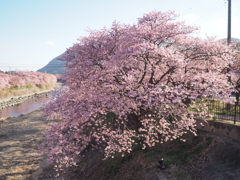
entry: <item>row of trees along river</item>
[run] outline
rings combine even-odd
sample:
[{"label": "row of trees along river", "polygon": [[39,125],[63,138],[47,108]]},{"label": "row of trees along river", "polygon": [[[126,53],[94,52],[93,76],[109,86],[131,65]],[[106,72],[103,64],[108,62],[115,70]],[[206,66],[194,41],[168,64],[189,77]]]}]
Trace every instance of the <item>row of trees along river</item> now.
[{"label": "row of trees along river", "polygon": [[[16,117],[21,114],[30,112],[40,107],[49,101],[49,96],[47,93],[47,91],[55,86],[57,79],[55,75],[37,72],[29,72],[19,71],[17,72],[12,72],[0,73],[0,102],[2,103],[2,107],[0,111],[0,117],[6,117],[11,116]],[[13,105],[16,100],[17,104]],[[41,93],[46,92],[43,94]]]}]

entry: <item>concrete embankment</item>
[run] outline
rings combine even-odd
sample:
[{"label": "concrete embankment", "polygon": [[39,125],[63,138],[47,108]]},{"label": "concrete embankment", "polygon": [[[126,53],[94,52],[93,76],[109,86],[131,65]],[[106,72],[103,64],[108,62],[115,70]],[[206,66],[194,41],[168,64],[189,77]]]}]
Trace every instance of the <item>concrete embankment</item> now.
[{"label": "concrete embankment", "polygon": [[60,83],[56,83],[54,88],[46,90],[33,93],[31,93],[19,96],[10,97],[0,98],[0,109],[1,109],[13,106],[21,103],[25,101],[26,100],[33,98],[38,98],[44,96],[48,96],[49,93],[55,88],[59,88],[63,85]]},{"label": "concrete embankment", "polygon": [[223,120],[212,120],[208,119],[205,121],[202,119],[197,119],[197,124],[196,128],[203,131],[212,133],[218,135],[226,137],[234,140],[240,142],[240,122],[236,122],[236,124],[233,124],[233,121]]},{"label": "concrete embankment", "polygon": [[45,90],[47,91],[43,91],[35,93],[25,95],[21,96],[12,97],[3,99],[0,99],[0,109],[1,109],[13,106],[19,104],[28,99],[34,98],[38,98],[44,96],[48,96],[48,94],[49,94],[51,90]]}]

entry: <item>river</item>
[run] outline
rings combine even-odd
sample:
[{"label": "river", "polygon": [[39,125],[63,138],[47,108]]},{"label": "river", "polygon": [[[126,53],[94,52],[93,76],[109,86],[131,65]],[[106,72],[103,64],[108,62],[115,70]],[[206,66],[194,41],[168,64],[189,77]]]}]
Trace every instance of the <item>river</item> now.
[{"label": "river", "polygon": [[48,96],[45,95],[43,96],[31,98],[26,100],[20,104],[13,106],[2,109],[0,109],[0,118],[12,116],[10,117],[17,117],[22,114],[28,113],[35,110],[39,108],[45,104],[49,102],[50,98],[49,94]]}]

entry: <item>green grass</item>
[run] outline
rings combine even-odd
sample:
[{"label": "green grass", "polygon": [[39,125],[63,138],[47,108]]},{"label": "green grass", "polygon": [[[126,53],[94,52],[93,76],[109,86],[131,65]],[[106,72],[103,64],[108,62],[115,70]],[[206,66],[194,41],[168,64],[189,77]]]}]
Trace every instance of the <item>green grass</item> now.
[{"label": "green grass", "polygon": [[176,165],[180,165],[187,164],[189,159],[190,158],[195,155],[199,153],[203,150],[204,150],[204,147],[209,145],[210,144],[212,139],[210,138],[204,141],[208,142],[207,143],[203,144],[204,140],[198,136],[194,136],[186,142],[183,142],[179,140],[178,139],[170,142],[165,143],[168,145],[166,147],[159,145],[158,147],[154,147],[152,150],[148,148],[148,150],[144,153],[143,157],[147,159],[152,162],[157,160],[161,157],[164,158],[166,167],[169,167],[174,164]]},{"label": "green grass", "polygon": [[118,173],[120,168],[118,165],[110,165],[107,169],[107,174],[114,175]]},{"label": "green grass", "polygon": [[206,145],[210,145],[212,143],[213,139],[213,137],[206,137]]},{"label": "green grass", "polygon": [[[226,106],[227,104],[216,99],[214,99],[210,100],[205,98],[206,99],[198,100],[194,101],[199,104],[202,104],[207,103],[207,105],[209,100],[211,105],[208,109],[208,113],[215,114],[215,115],[219,114],[224,115],[235,115],[235,109],[234,105],[231,105],[230,109],[228,110],[227,111]],[[200,106],[199,109],[199,110],[195,108],[187,108],[191,111],[197,112],[201,112],[203,110]],[[240,112],[240,107],[238,106],[236,110],[238,112]],[[237,114],[237,116],[240,116],[240,114]]]},{"label": "green grass", "polygon": [[[178,180],[182,180],[186,179],[190,177],[188,171],[189,165],[195,167],[199,167],[199,164],[193,164],[198,163],[198,159],[204,154],[206,149],[212,144],[214,138],[206,136],[202,133],[204,135],[194,136],[190,133],[185,135],[186,142],[183,142],[178,139],[171,141],[166,142],[162,144],[158,144],[153,147],[147,147],[143,150],[141,145],[139,144],[134,145],[131,153],[125,153],[125,156],[123,158],[121,152],[116,153],[113,158],[109,158],[103,161],[103,150],[99,154],[97,159],[94,163],[94,167],[90,171],[82,172],[78,172],[80,177],[82,173],[86,175],[84,179],[93,180],[97,179],[101,180],[108,179],[110,180],[127,179],[137,180],[142,179],[152,179],[156,178],[155,173],[159,171],[158,162],[160,158],[164,158],[164,163],[166,167],[166,173],[171,172]],[[85,166],[87,162],[88,163],[90,159],[85,159],[87,160],[77,167]]]},{"label": "green grass", "polygon": [[50,84],[47,86],[37,86],[29,85],[22,87],[16,87],[6,88],[0,91],[0,98],[7,98],[16,96],[20,96],[28,94],[34,93],[45,90],[50,89],[55,86],[54,84]]},{"label": "green grass", "polygon": [[[232,104],[230,106],[229,105],[227,110],[227,103],[225,103],[215,99],[211,100],[210,103],[212,105],[209,105],[208,112],[209,113],[213,115],[213,120],[217,120],[218,119],[218,115],[222,115],[235,116],[235,106],[236,105]],[[236,113],[237,111],[236,116],[239,117],[240,115],[240,106],[237,106],[236,109]]]},{"label": "green grass", "polygon": [[41,89],[43,88],[43,86],[39,84],[36,84],[36,88],[37,87]]},{"label": "green grass", "polygon": [[15,90],[28,89],[35,87],[31,85],[27,85],[27,86],[20,87],[16,87],[6,88],[1,91],[8,91]]}]

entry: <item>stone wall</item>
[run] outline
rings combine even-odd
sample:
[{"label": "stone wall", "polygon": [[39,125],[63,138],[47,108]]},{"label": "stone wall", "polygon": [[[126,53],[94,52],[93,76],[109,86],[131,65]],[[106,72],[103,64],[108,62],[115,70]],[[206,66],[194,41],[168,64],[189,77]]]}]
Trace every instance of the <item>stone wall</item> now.
[{"label": "stone wall", "polygon": [[219,120],[208,120],[204,121],[203,119],[195,119],[197,120],[197,124],[196,128],[203,131],[208,132],[215,133],[213,134],[219,135],[230,138],[239,142],[240,142],[240,126],[238,125],[233,124],[229,124]]},{"label": "stone wall", "polygon": [[31,94],[26,95],[22,96],[14,97],[11,98],[6,100],[0,101],[0,109],[1,109],[12,106],[19,104],[28,99],[33,98],[37,98],[43,96],[48,96],[49,92],[50,91],[46,91],[42,92]]}]

